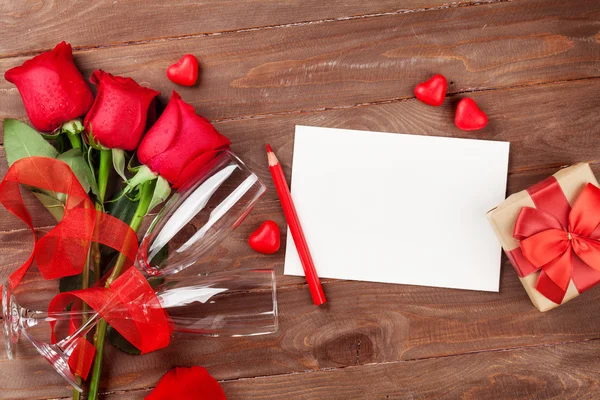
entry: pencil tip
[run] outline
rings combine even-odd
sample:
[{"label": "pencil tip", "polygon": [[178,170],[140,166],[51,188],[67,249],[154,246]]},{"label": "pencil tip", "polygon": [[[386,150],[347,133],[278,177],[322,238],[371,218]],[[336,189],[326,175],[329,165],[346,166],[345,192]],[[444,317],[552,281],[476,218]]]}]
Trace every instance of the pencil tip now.
[{"label": "pencil tip", "polygon": [[270,145],[268,144],[266,144],[266,148],[267,152],[272,153],[273,153],[273,151]]}]

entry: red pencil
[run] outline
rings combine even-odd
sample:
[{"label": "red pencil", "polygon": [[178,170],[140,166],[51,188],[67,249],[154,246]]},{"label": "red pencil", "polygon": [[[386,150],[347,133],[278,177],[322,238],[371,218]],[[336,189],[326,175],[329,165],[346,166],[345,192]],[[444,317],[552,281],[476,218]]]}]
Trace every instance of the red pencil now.
[{"label": "red pencil", "polygon": [[311,295],[315,305],[320,305],[325,303],[326,299],[321,285],[301,226],[298,217],[281,165],[269,144],[266,145],[269,167],[276,190],[280,200],[282,208],[302,264]]}]

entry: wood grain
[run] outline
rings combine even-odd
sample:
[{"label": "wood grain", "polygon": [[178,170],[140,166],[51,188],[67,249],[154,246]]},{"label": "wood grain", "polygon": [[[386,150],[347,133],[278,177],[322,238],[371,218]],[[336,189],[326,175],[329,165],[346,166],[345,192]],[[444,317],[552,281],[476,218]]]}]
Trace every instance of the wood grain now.
[{"label": "wood grain", "polygon": [[[439,108],[429,107],[417,101],[398,101],[385,104],[369,105],[355,108],[276,116],[258,119],[229,121],[216,124],[219,130],[233,140],[235,150],[261,178],[268,188],[267,193],[245,223],[230,238],[207,257],[198,262],[197,268],[208,271],[245,267],[278,266],[283,262],[283,246],[276,258],[259,256],[244,247],[246,238],[264,219],[272,218],[282,227],[285,223],[267,167],[263,144],[269,142],[275,147],[288,179],[291,173],[294,125],[312,125],[342,128],[397,132],[408,132],[416,134],[511,141],[510,174],[507,187],[510,194],[523,189],[555,172],[560,166],[582,161],[593,162],[596,174],[600,173],[597,149],[600,145],[600,117],[596,111],[600,103],[597,94],[600,89],[600,78],[579,81],[529,87],[480,92],[471,95],[489,115],[491,123],[484,131],[466,132],[458,130],[452,123],[453,108],[458,96],[453,97]],[[31,239],[21,222],[3,209],[0,213],[0,253],[4,254],[4,262],[0,267],[0,276],[5,275],[27,258]],[[52,226],[55,219],[24,189],[25,203],[34,216],[36,226]],[[4,152],[0,150],[0,177],[6,173],[6,162]],[[301,283],[301,278],[285,277],[284,282]]]},{"label": "wood grain", "polygon": [[[446,399],[480,400],[484,399],[505,400],[559,399],[564,400],[590,400],[600,398],[600,390],[597,379],[600,369],[596,359],[600,348],[600,342],[596,341],[547,347],[525,348],[511,351],[462,355],[456,357],[351,367],[329,371],[324,371],[229,381],[221,382],[229,400],[243,399],[270,400],[289,398],[300,400],[322,399],[335,400],[371,400],[375,399],[404,400]],[[151,390],[140,390],[129,392],[117,392],[106,395],[105,400],[130,400],[143,398]]]},{"label": "wood grain", "polygon": [[[500,293],[484,293],[410,286],[338,281],[324,285],[327,296],[332,300],[325,309],[312,306],[306,287],[294,288],[290,287],[279,289],[280,322],[281,330],[278,335],[252,338],[219,338],[177,337],[167,349],[142,356],[128,356],[109,346],[103,384],[108,391],[151,388],[164,372],[175,366],[204,365],[217,379],[226,380],[313,371],[357,365],[442,357],[473,352],[595,339],[600,337],[600,322],[595,317],[600,311],[600,289],[594,288],[551,313],[543,314],[534,309],[512,269],[504,264]],[[0,388],[3,394],[11,398],[31,398],[69,395],[62,380],[35,352],[31,346],[24,346],[18,361],[8,361],[3,354],[0,360]],[[36,371],[36,379],[27,383],[12,378],[13,374],[24,375],[28,371]]]},{"label": "wood grain", "polygon": [[[499,294],[472,292],[408,286],[336,281],[325,284],[326,293],[333,301],[325,308],[319,309],[312,306],[306,287],[280,287],[281,333],[276,337],[245,339],[179,338],[167,349],[141,357],[130,357],[111,349],[107,359],[112,361],[106,369],[106,387],[110,390],[125,390],[149,387],[167,370],[174,365],[205,365],[218,379],[234,379],[366,364],[437,357],[473,352],[599,338],[600,324],[594,316],[599,312],[598,289],[593,289],[564,306],[547,314],[541,314],[532,307],[513,270],[505,261]],[[67,393],[60,378],[35,353],[31,347],[25,347],[18,363],[10,362],[0,355],[0,387],[13,398],[32,398],[45,395],[61,396]],[[28,390],[22,393],[23,381],[10,379],[9,371],[26,371],[37,370],[35,383],[28,382]],[[36,286],[36,275],[27,278],[25,290],[41,299],[41,291],[51,295],[52,286]],[[248,253],[243,242],[229,241],[230,257]],[[530,172],[511,175],[526,180]],[[270,262],[268,257],[259,257],[258,261]],[[278,267],[281,259],[276,257]]]},{"label": "wood grain", "polygon": [[[265,181],[270,189],[243,223],[224,241],[216,246],[207,254],[200,258],[192,268],[194,271],[203,273],[228,270],[239,268],[274,268],[278,274],[278,287],[304,284],[304,277],[283,276],[283,267],[286,238],[285,223],[274,189],[269,181]],[[32,248],[32,241],[30,231],[22,228],[10,231],[0,232],[0,252],[3,256],[0,268],[0,282],[4,279],[27,259]],[[281,249],[275,254],[271,256],[260,255],[250,250],[246,242],[249,235],[267,218],[275,220],[282,228],[281,238],[282,244]],[[520,172],[509,175],[507,193],[511,194],[524,189],[544,179],[557,171],[557,167],[524,172]],[[34,271],[23,284],[28,291],[45,291],[56,287],[48,282],[43,283]],[[46,211],[34,198],[30,208],[34,214],[40,214]],[[14,219],[3,208],[0,212],[0,220],[5,227],[7,219]],[[53,294],[49,293],[43,297],[35,297],[37,304],[44,306]],[[600,164],[596,164],[591,167],[596,175],[600,177]],[[47,231],[50,227],[38,229],[38,233]],[[332,282],[336,280],[324,279],[323,282]],[[146,225],[153,216],[149,216],[146,221]]]},{"label": "wood grain", "polygon": [[[185,100],[194,104],[200,113],[211,119],[226,119],[263,114],[341,107],[411,97],[414,84],[437,72],[443,72],[449,80],[451,92],[469,91],[501,86],[511,86],[599,76],[600,47],[597,42],[597,22],[600,17],[600,4],[594,0],[579,0],[576,8],[561,0],[531,0],[403,14],[398,14],[303,26],[291,26],[284,29],[251,31],[173,41],[82,51],[77,53],[76,60],[87,77],[96,68],[131,77],[162,92],[161,98],[164,104],[173,89],[177,89]],[[177,88],[165,78],[165,69],[183,53],[196,53],[202,65],[199,88]],[[16,87],[0,79],[0,117],[26,117]],[[26,56],[0,60],[0,73],[23,62]]]},{"label": "wood grain", "polygon": [[[600,116],[597,112],[600,102],[597,94],[600,89],[600,79],[589,79],[578,81],[472,93],[468,96],[474,98],[489,117],[491,123],[482,131],[464,132],[454,126],[453,119],[455,104],[462,96],[451,96],[442,106],[433,108],[414,100],[393,102],[343,109],[298,113],[245,120],[235,120],[216,123],[217,128],[233,141],[233,148],[270,188],[263,202],[265,208],[259,207],[252,213],[259,218],[267,218],[276,213],[279,222],[283,224],[282,216],[278,212],[279,204],[272,186],[264,152],[264,143],[269,142],[276,150],[289,180],[291,173],[294,125],[307,125],[394,132],[402,132],[425,135],[511,141],[510,173],[543,168],[555,168],[581,161],[596,163],[600,160],[597,149],[600,145]],[[39,205],[37,199],[24,191],[25,202],[35,216],[34,223],[38,226],[54,225],[53,217]],[[11,215],[3,211],[0,215],[0,232],[23,228],[23,224]],[[0,176],[4,176],[7,169],[4,151],[0,147]]]},{"label": "wood grain", "polygon": [[[252,338],[216,338],[178,337],[170,347],[141,357],[128,356],[109,346],[102,385],[109,399],[140,399],[173,366],[203,365],[222,382],[229,399],[417,399],[432,398],[455,399],[591,399],[600,397],[597,356],[600,344],[600,289],[594,288],[565,305],[544,315],[533,308],[510,264],[502,258],[501,293],[485,293],[411,286],[323,280],[330,304],[315,309],[302,278],[282,276],[284,249],[269,257],[250,252],[245,239],[264,218],[285,224],[267,170],[263,144],[271,141],[289,178],[292,163],[293,131],[296,124],[407,133],[511,141],[511,152],[508,194],[521,190],[555,172],[560,166],[582,161],[591,161],[595,173],[600,175],[598,98],[600,49],[598,31],[600,4],[594,0],[583,0],[573,3],[556,0],[483,1],[478,5],[430,0],[363,2],[353,0],[331,4],[313,1],[245,2],[235,0],[196,2],[189,0],[168,3],[132,1],[64,2],[59,1],[0,2],[0,73],[65,38],[77,45],[76,60],[87,77],[96,68],[128,76],[162,91],[163,105],[174,86],[165,79],[163,70],[185,52],[197,54],[203,66],[199,88],[176,88],[201,113],[217,121],[217,128],[234,141],[234,149],[267,184],[270,189],[245,223],[194,267],[203,271],[248,267],[272,267],[277,270],[281,329],[278,335]],[[67,397],[71,391],[31,346],[23,346],[15,363],[0,352],[0,398],[29,399]],[[0,278],[26,258],[31,238],[14,217],[0,211]],[[440,108],[429,107],[412,99],[413,84],[439,71],[449,77],[451,95]],[[483,131],[466,133],[453,127],[455,103],[464,96],[473,97],[490,118],[490,125]],[[32,270],[23,281],[27,305],[40,309],[56,291],[56,282],[45,282]],[[26,118],[17,90],[6,81],[0,79],[0,117]],[[40,228],[54,223],[35,199],[25,195]],[[6,173],[5,153],[0,148],[0,177]]]},{"label": "wood grain", "polygon": [[184,36],[197,36],[239,30],[298,23],[318,22],[335,19],[344,19],[366,15],[378,15],[390,13],[404,13],[469,4],[490,3],[485,0],[463,0],[455,1],[433,0],[408,0],[401,3],[391,0],[368,2],[357,0],[325,3],[317,0],[284,0],[267,2],[259,0],[242,1],[238,0],[210,0],[206,1],[186,0],[163,2],[102,0],[91,2],[84,2],[73,0],[43,0],[35,2],[8,1],[0,3],[0,33],[3,37],[0,47],[0,58],[21,53],[30,53],[49,49],[64,39],[77,47],[90,47],[107,46],[157,40],[175,39]]}]

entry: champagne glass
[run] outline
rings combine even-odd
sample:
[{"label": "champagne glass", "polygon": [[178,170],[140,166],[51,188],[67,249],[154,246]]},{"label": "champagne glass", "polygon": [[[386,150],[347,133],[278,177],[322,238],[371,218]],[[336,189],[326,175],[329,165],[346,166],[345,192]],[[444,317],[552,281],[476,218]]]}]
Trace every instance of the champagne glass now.
[{"label": "champagne glass", "polygon": [[[155,304],[142,295],[131,300],[128,305],[142,306],[147,309],[151,307],[162,307],[175,333],[194,334],[204,336],[228,336],[235,337],[252,336],[276,333],[278,329],[278,313],[276,297],[276,284],[274,271],[270,269],[262,270],[242,270],[218,272],[213,274],[183,277],[177,274],[166,275],[156,292],[159,304]],[[4,329],[7,352],[12,356],[18,347],[19,337],[23,336],[55,369],[64,378],[78,391],[84,391],[68,364],[69,358],[80,341],[100,320],[99,314],[79,311],[52,312],[32,310],[21,306],[18,302],[9,282],[5,281],[3,288]],[[135,319],[134,323],[147,324],[151,323],[151,312],[132,316],[124,305],[115,306],[107,305],[107,312],[112,319]],[[76,332],[53,344],[47,340],[49,332],[55,332],[58,324],[63,323],[57,330],[75,321],[84,323]],[[40,338],[40,330],[46,333],[45,340]]]},{"label": "champagne glass", "polygon": [[[229,151],[221,151],[213,160],[193,175],[174,193],[154,219],[147,230],[139,247],[134,264],[147,278],[172,275],[192,265],[229,234],[242,222],[265,191],[266,187],[260,180],[239,158]],[[20,318],[24,308],[18,307],[13,295],[15,289],[6,284],[3,287],[3,302],[4,328],[8,358],[14,359],[15,344],[25,325],[31,322]],[[72,384],[76,383],[64,368],[66,358],[62,357],[63,365],[56,360],[56,353],[48,353],[48,346],[38,346],[34,343],[35,348]],[[100,318],[97,313],[89,312],[88,324],[94,324]],[[86,330],[87,323],[79,329]]]},{"label": "champagne glass", "polygon": [[201,256],[231,233],[243,220],[267,189],[259,179],[239,158],[229,151],[223,151],[213,162],[201,170],[174,193],[152,222],[141,242],[135,266],[148,276],[155,276],[176,273],[195,263]]}]

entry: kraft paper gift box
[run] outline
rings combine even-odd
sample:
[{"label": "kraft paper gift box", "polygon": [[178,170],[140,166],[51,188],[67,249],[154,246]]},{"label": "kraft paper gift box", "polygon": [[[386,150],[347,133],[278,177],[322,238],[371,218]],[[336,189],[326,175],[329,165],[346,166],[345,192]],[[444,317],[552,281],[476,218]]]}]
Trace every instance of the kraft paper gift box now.
[{"label": "kraft paper gift box", "polygon": [[[600,256],[600,229],[597,225],[599,212],[593,213],[593,200],[600,199],[598,183],[588,163],[581,163],[563,169],[541,182],[511,196],[486,214],[502,246],[532,302],[537,309],[543,312],[550,310],[574,298],[600,281],[600,267],[593,256]],[[553,232],[545,232],[532,240],[532,236],[549,229]],[[599,254],[587,255],[588,249]],[[523,232],[529,230],[528,237],[523,237]],[[546,261],[551,261],[541,267],[540,264]],[[578,206],[572,208],[579,198]],[[562,276],[562,280],[555,277]]]}]

